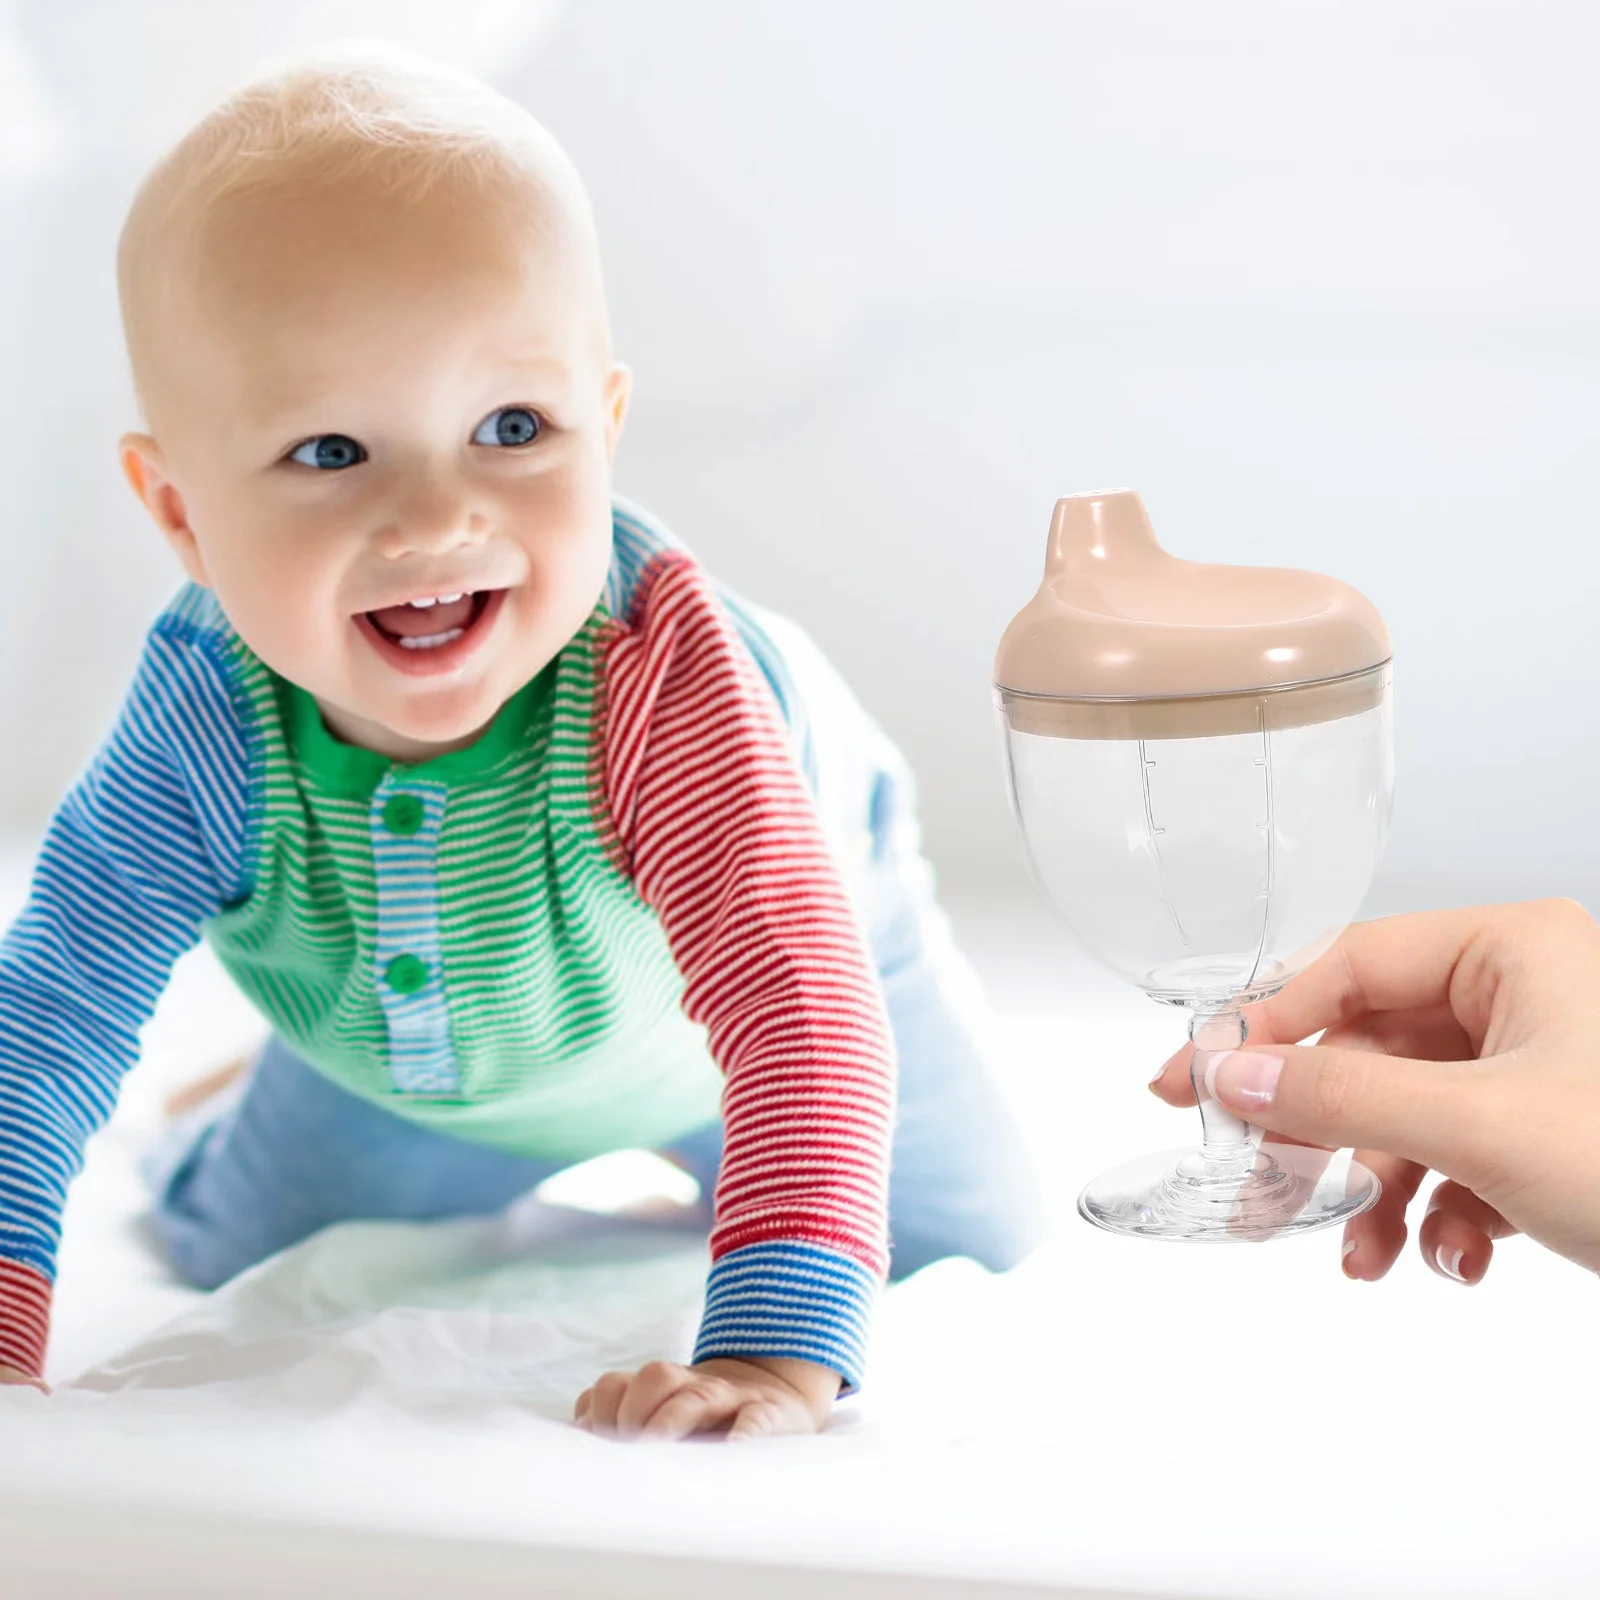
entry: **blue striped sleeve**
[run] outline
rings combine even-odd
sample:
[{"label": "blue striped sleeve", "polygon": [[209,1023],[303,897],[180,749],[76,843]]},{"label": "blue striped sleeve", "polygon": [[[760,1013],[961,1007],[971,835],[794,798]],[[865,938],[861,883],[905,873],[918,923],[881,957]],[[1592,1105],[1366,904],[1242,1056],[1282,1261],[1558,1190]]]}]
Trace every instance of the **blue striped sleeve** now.
[{"label": "blue striped sleeve", "polygon": [[52,1277],[62,1208],[86,1141],[110,1114],[120,1081],[138,1056],[140,1030],[153,1010],[178,956],[197,941],[203,921],[244,894],[249,768],[244,719],[215,636],[170,611],[151,633],[132,688],[111,735],[55,815],[40,854],[27,904],[0,945],[0,1257]]},{"label": "blue striped sleeve", "polygon": [[796,1358],[838,1371],[843,1381],[842,1395],[855,1393],[862,1381],[870,1321],[879,1284],[867,1267],[828,1247],[792,1241],[768,1241],[733,1249],[714,1263],[708,1281],[704,1314],[693,1357],[695,1362],[721,1357]]}]

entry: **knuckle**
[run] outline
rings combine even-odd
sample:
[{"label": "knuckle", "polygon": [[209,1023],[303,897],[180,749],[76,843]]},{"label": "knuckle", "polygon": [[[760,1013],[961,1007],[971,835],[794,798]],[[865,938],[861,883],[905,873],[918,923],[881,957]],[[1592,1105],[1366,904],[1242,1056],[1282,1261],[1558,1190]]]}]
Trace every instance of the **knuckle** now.
[{"label": "knuckle", "polygon": [[670,1383],[675,1381],[683,1370],[675,1364],[662,1360],[657,1360],[648,1363],[639,1370],[638,1377],[642,1381],[654,1384]]},{"label": "knuckle", "polygon": [[1572,898],[1556,896],[1543,899],[1529,903],[1525,909],[1530,915],[1539,920],[1561,925],[1592,922],[1593,918],[1584,906]]},{"label": "knuckle", "polygon": [[1309,1075],[1305,1103],[1308,1111],[1321,1123],[1339,1121],[1351,1104],[1359,1104],[1360,1091],[1371,1069],[1353,1052],[1349,1054],[1340,1052],[1322,1061],[1317,1071]]},{"label": "knuckle", "polygon": [[[1513,1205],[1529,1185],[1529,1165],[1523,1152],[1515,1147],[1508,1147],[1497,1138],[1470,1140],[1451,1166],[1460,1192],[1498,1210]],[[1445,1202],[1453,1209],[1461,1208],[1453,1199]]]},{"label": "knuckle", "polygon": [[1541,947],[1547,942],[1578,940],[1587,943],[1593,941],[1599,929],[1592,914],[1578,901],[1563,897],[1550,897],[1514,907],[1513,924],[1517,931],[1518,942],[1526,942]]}]

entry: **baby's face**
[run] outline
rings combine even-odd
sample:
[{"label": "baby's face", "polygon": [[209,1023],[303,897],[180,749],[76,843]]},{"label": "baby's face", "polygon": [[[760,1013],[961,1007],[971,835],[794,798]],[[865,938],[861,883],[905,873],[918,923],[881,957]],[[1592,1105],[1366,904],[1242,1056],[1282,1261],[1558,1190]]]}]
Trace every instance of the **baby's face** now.
[{"label": "baby's face", "polygon": [[202,244],[192,310],[155,380],[157,436],[125,440],[125,464],[194,579],[211,588],[238,634],[270,667],[314,695],[334,733],[400,759],[415,760],[467,742],[574,636],[599,597],[610,555],[609,466],[627,402],[627,371],[609,364],[594,272],[585,254],[562,243],[559,222],[526,204],[464,197],[443,187],[409,206],[355,192],[242,200]]}]

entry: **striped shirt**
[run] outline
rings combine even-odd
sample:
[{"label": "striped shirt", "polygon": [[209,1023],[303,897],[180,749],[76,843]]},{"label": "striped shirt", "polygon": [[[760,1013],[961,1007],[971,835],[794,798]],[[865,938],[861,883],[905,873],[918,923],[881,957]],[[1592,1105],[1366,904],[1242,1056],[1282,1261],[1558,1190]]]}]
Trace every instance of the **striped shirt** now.
[{"label": "striped shirt", "polygon": [[662,1146],[722,1115],[724,1131],[706,1305],[695,1355],[807,1358],[858,1383],[871,1304],[886,1267],[886,1194],[895,1062],[879,985],[807,783],[808,730],[779,653],[747,607],[718,589],[662,527],[619,502],[606,589],[584,627],[468,748],[411,766],[334,739],[310,696],[266,668],[233,631],[208,591],[187,587],[155,623],[119,722],[52,822],[25,909],[0,946],[0,1362],[42,1372],[61,1210],[88,1136],[105,1120],[176,958],[204,934],[236,981],[298,1054],[345,1089],[442,1132],[532,1158],[578,1161],[611,1149]]}]

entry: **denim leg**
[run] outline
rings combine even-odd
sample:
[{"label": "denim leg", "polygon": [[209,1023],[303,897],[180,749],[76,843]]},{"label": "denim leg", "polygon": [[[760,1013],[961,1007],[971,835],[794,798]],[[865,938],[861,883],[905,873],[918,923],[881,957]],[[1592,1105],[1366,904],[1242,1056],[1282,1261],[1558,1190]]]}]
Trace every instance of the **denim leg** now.
[{"label": "denim leg", "polygon": [[416,1220],[496,1212],[558,1170],[558,1164],[529,1161],[428,1130],[348,1093],[314,1071],[274,1036],[239,1094],[186,1134],[183,1148],[165,1160],[158,1157],[154,1223],[182,1277],[200,1287],[212,1287],[333,1222],[348,1220]]},{"label": "denim leg", "polygon": [[[892,1277],[902,1277],[946,1256],[968,1256],[993,1271],[1004,1271],[1020,1263],[1043,1239],[1043,1205],[1029,1153],[993,1075],[982,1044],[976,980],[942,928],[909,906],[902,908],[900,959],[880,963],[880,976],[899,1057],[898,1110],[892,1145],[889,1209]],[[885,948],[897,937],[891,924]]]}]

